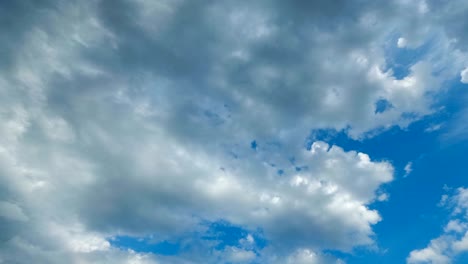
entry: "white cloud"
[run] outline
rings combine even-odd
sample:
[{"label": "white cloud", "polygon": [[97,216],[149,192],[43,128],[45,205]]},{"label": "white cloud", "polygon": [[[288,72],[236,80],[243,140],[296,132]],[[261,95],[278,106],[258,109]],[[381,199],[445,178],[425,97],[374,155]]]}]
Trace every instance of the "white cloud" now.
[{"label": "white cloud", "polygon": [[246,237],[239,240],[239,244],[245,248],[249,248],[255,245],[255,241],[254,237],[250,234],[249,233]]},{"label": "white cloud", "polygon": [[406,47],[407,43],[407,42],[405,38],[399,38],[397,42],[397,46],[400,48],[402,48]]},{"label": "white cloud", "polygon": [[452,263],[452,260],[460,253],[468,251],[468,223],[466,220],[468,205],[468,189],[462,188],[458,188],[452,197],[445,196],[443,205],[448,206],[452,209],[451,219],[444,228],[444,233],[437,238],[433,239],[426,248],[411,251],[407,259],[407,263],[412,264],[424,263],[445,264]]},{"label": "white cloud", "polygon": [[234,247],[229,247],[225,250],[225,254],[227,254],[226,260],[233,263],[246,263],[250,262],[256,258],[256,256],[255,252],[238,248]]},{"label": "white cloud", "polygon": [[448,233],[451,232],[455,232],[460,233],[467,229],[467,223],[464,223],[459,220],[460,219],[456,219],[454,220],[450,220],[449,222],[444,229],[444,232]]},{"label": "white cloud", "polygon": [[468,251],[468,231],[460,240],[453,242],[452,247],[455,252],[459,252]]},{"label": "white cloud", "polygon": [[306,249],[299,249],[293,256],[289,257],[287,263],[290,264],[296,263],[299,264],[316,264],[320,262],[318,262],[319,256],[318,258],[317,254],[310,250]]},{"label": "white cloud", "polygon": [[277,262],[273,262],[275,263],[298,264],[343,264],[346,263],[341,260],[342,259],[331,258],[330,256],[322,255],[317,253],[312,250],[305,248],[301,248],[299,249],[298,249],[285,259],[286,260],[282,259]]},{"label": "white cloud", "polygon": [[447,264],[451,263],[451,259],[445,255],[449,247],[445,238],[442,237],[431,241],[428,247],[420,250],[416,250],[412,251],[407,259],[408,264],[426,263],[441,264]]},{"label": "white cloud", "polygon": [[468,67],[466,68],[463,70],[462,70],[460,74],[462,84],[463,83],[468,83]]},{"label": "white cloud", "polygon": [[431,133],[429,132],[434,132],[440,130],[442,128],[443,124],[435,124],[431,125],[424,130],[426,132]]},{"label": "white cloud", "polygon": [[384,193],[380,194],[377,198],[377,200],[382,202],[384,201],[388,201],[389,199],[389,195],[387,193]]},{"label": "white cloud", "polygon": [[411,173],[413,169],[412,170],[413,163],[411,162],[409,162],[405,165],[404,170],[405,172],[404,177],[406,177]]}]

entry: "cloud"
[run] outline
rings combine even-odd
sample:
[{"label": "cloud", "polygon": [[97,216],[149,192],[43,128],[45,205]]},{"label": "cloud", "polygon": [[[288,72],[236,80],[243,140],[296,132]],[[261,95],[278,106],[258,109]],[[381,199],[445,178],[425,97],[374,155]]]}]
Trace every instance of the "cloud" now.
[{"label": "cloud", "polygon": [[256,254],[252,251],[237,248],[233,247],[229,247],[226,251],[227,256],[226,260],[233,263],[248,263],[255,259],[256,258]]},{"label": "cloud", "polygon": [[[171,257],[123,250],[112,247],[107,240],[117,235],[154,236],[161,240],[181,237],[200,230],[200,223],[224,220],[251,230],[261,229],[269,243],[266,252],[274,252],[277,259],[307,263],[322,262],[324,249],[351,251],[355,246],[374,246],[373,225],[382,220],[379,213],[370,207],[382,185],[393,180],[393,168],[389,162],[372,160],[368,155],[318,141],[307,151],[302,147],[311,129],[328,128],[344,131],[352,138],[364,138],[394,126],[403,127],[437,110],[432,108],[445,77],[434,74],[434,58],[414,64],[408,76],[398,80],[386,66],[384,44],[395,31],[401,30],[409,48],[427,40],[424,29],[420,35],[412,35],[406,24],[413,24],[413,18],[399,16],[411,3],[394,3],[358,5],[347,1],[336,3],[325,1],[304,2],[260,1],[254,3],[186,1],[50,1],[1,2],[0,15],[6,22],[1,25],[0,49],[2,56],[0,83],[0,254],[4,262],[33,263],[190,263],[196,255]],[[204,264],[265,258],[265,252],[245,246],[233,246],[210,255],[198,256]],[[420,1],[415,19],[425,21],[427,13],[437,9]],[[393,107],[376,114],[375,103],[386,99]],[[250,142],[256,142],[255,152],[250,147]],[[296,171],[296,165],[306,169]]]},{"label": "cloud", "polygon": [[452,263],[452,261],[455,257],[463,252],[468,251],[468,224],[467,220],[468,198],[468,189],[462,188],[457,188],[453,197],[444,196],[443,201],[443,205],[448,206],[452,211],[451,218],[444,228],[444,232],[438,237],[430,241],[429,245],[425,248],[411,251],[407,259],[407,263],[411,264],[424,263],[430,263],[439,264]]},{"label": "cloud", "polygon": [[462,70],[460,74],[462,84],[463,83],[468,83],[468,68],[464,68],[466,69]]},{"label": "cloud", "polygon": [[407,43],[407,42],[405,38],[399,38],[397,42],[397,46],[400,48],[402,48],[406,47]]},{"label": "cloud", "polygon": [[[464,106],[461,110],[454,114],[453,118],[448,124],[448,128],[447,132],[444,133],[442,138],[447,141],[462,141],[467,139],[468,126],[466,121],[468,120],[468,108]],[[467,98],[461,98],[466,102]]]},{"label": "cloud", "polygon": [[291,264],[295,263],[300,264],[308,264],[327,263],[332,263],[328,260],[325,260],[324,257],[319,255],[312,251],[308,249],[300,249],[295,252],[295,253],[288,257],[288,258],[286,263]]},{"label": "cloud", "polygon": [[412,172],[413,168],[412,169],[413,163],[411,162],[409,162],[405,165],[404,170],[405,172],[404,177],[406,177]]},{"label": "cloud", "polygon": [[3,218],[11,220],[20,221],[26,221],[29,219],[28,218],[24,213],[21,208],[16,205],[9,202],[4,201],[0,201],[0,216]]},{"label": "cloud", "polygon": [[446,256],[445,253],[448,249],[449,246],[445,238],[440,238],[431,241],[429,246],[423,249],[419,250],[415,250],[411,252],[406,262],[410,264],[423,263],[446,264],[451,263],[450,257]]},{"label": "cloud", "polygon": [[428,133],[430,133],[440,130],[443,126],[443,124],[433,124],[429,126],[424,130],[424,131]]}]

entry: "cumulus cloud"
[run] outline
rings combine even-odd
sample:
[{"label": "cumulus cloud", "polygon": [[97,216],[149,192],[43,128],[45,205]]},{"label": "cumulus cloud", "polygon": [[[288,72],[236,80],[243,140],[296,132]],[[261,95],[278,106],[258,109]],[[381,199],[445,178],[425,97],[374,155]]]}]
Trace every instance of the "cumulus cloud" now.
[{"label": "cumulus cloud", "polygon": [[430,241],[429,245],[425,248],[411,251],[407,259],[407,263],[412,264],[424,263],[445,264],[451,263],[455,257],[463,252],[468,251],[468,189],[462,188],[458,188],[452,197],[444,196],[442,203],[452,209],[451,218],[444,228],[444,232],[438,237]]},{"label": "cumulus cloud", "polygon": [[[250,230],[262,229],[269,244],[265,252],[272,252],[284,263],[324,263],[322,251],[328,249],[351,251],[354,247],[374,245],[372,226],[381,220],[379,213],[368,205],[387,194],[376,192],[393,178],[393,168],[389,162],[372,160],[367,154],[351,151],[319,141],[312,144],[310,151],[304,150],[303,143],[311,129],[329,128],[346,131],[351,138],[364,138],[394,126],[404,127],[423,116],[433,113],[434,95],[442,91],[443,76],[434,75],[433,61],[421,61],[413,65],[408,76],[398,79],[387,69],[383,44],[395,30],[400,30],[409,47],[425,40],[425,35],[411,35],[406,25],[414,22],[412,18],[398,17],[410,2],[359,5],[349,2],[315,1],[311,2],[259,1],[254,3],[187,1],[71,1],[44,1],[3,1],[0,8],[1,24],[0,48],[2,56],[0,88],[0,261],[21,263],[197,263],[190,257],[169,257],[123,250],[111,246],[108,239],[117,235],[145,236],[151,233],[161,240],[178,237],[198,229],[201,222],[225,220]],[[247,262],[255,258],[264,259],[266,253],[245,244],[255,243],[247,237],[242,243],[200,258],[202,263]],[[417,25],[437,8],[418,3]],[[376,114],[375,104],[378,100],[387,100],[393,107]],[[259,145],[253,150],[248,146],[253,139]],[[447,7],[444,12],[451,14],[455,11]]]}]

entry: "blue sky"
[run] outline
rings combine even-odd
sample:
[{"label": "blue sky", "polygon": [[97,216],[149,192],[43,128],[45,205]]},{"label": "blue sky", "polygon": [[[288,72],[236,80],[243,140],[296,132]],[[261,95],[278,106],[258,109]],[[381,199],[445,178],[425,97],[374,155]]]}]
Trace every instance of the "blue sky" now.
[{"label": "blue sky", "polygon": [[436,0],[394,1],[292,1],[270,0],[248,1],[127,0],[43,1],[0,1],[0,263],[194,264],[198,263],[291,264],[363,264],[368,263],[459,264],[468,262],[468,186],[466,179],[468,139],[468,4],[461,0],[441,2]]}]

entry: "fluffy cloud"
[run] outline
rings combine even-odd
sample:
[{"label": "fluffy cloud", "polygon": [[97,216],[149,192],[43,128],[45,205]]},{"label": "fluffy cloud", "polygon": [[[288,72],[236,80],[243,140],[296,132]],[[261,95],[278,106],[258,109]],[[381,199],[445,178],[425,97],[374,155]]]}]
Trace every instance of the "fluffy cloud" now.
[{"label": "fluffy cloud", "polygon": [[444,196],[441,203],[452,209],[451,219],[444,228],[444,233],[440,236],[430,241],[429,245],[425,248],[411,251],[407,259],[407,263],[412,264],[422,263],[445,264],[452,263],[452,260],[460,253],[468,251],[468,189],[462,188],[458,188],[453,197]]},{"label": "fluffy cloud", "polygon": [[447,256],[445,254],[449,246],[449,245],[445,238],[440,238],[431,241],[429,245],[425,248],[420,250],[416,250],[411,252],[407,260],[407,263],[424,263],[443,264],[447,264],[451,262],[451,259]]},{"label": "fluffy cloud", "polygon": [[308,249],[300,249],[287,258],[286,262],[282,262],[282,263],[293,264],[319,264],[317,263],[325,264],[329,263],[330,264],[341,264],[345,263],[340,260],[338,260],[319,255],[316,253]]},{"label": "fluffy cloud", "polygon": [[[369,156],[318,141],[307,152],[302,147],[310,130],[324,128],[345,129],[351,137],[362,138],[396,125],[402,127],[433,112],[434,94],[442,91],[440,85],[446,76],[435,75],[432,61],[421,61],[413,65],[408,76],[398,80],[386,66],[384,44],[395,30],[401,31],[409,48],[424,40],[424,35],[406,36],[412,19],[399,19],[400,9],[416,6],[405,2],[359,5],[346,1],[336,4],[325,1],[304,2],[260,1],[254,3],[173,1],[9,1],[1,3],[0,15],[6,22],[1,24],[0,48],[2,56],[0,88],[0,262],[39,263],[194,263],[190,257],[165,257],[113,248],[107,240],[117,235],[145,236],[152,233],[161,240],[179,237],[198,229],[201,222],[223,219],[251,230],[262,229],[269,244],[265,252],[274,252],[283,263],[323,263],[327,257],[320,254],[323,249],[350,251],[353,247],[374,245],[372,226],[381,220],[378,212],[369,208],[381,185],[392,180],[393,168],[389,162],[372,160]],[[245,262],[267,255],[253,248],[232,246],[199,259],[202,263]],[[434,9],[420,1],[416,18],[422,20]],[[385,99],[392,107],[377,114],[375,103]],[[258,140],[258,147],[251,149],[249,143]]]},{"label": "fluffy cloud", "polygon": [[402,48],[406,47],[407,43],[407,42],[405,38],[399,38],[397,42],[397,46],[400,48]]}]

